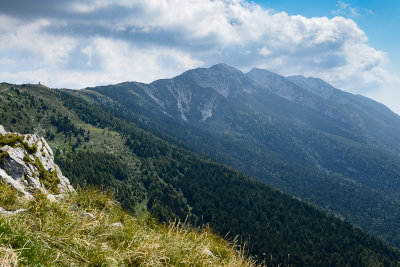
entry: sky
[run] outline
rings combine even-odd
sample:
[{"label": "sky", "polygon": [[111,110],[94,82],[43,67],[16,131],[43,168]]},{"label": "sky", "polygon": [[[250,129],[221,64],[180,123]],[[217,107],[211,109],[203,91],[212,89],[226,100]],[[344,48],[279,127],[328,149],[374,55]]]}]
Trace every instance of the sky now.
[{"label": "sky", "polygon": [[173,77],[191,68],[206,67],[219,63],[225,63],[246,72],[254,67],[263,68],[285,76],[298,75],[318,77],[338,88],[352,93],[365,95],[383,103],[400,115],[400,52],[397,47],[400,42],[400,0],[327,0],[321,1],[301,0],[144,0],[0,0],[0,81],[12,83],[43,83],[49,87],[78,89],[98,85],[112,84],[127,81],[150,82],[157,79]]}]

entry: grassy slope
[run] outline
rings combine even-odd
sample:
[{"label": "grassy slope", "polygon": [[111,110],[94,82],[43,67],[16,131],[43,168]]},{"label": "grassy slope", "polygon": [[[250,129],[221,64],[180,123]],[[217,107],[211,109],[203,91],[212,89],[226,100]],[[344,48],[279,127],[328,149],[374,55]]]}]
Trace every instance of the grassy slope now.
[{"label": "grassy slope", "polygon": [[[122,138],[120,134],[114,131],[95,126],[85,123],[72,111],[68,108],[64,106],[63,102],[58,98],[56,93],[48,88],[42,86],[30,85],[25,87],[21,87],[18,91],[13,90],[11,85],[7,84],[0,84],[0,123],[7,129],[21,133],[37,133],[41,136],[46,136],[46,130],[50,130],[50,132],[54,134],[54,138],[47,138],[52,147],[67,152],[72,150],[72,146],[76,143],[77,137],[73,135],[67,137],[61,132],[57,132],[56,127],[50,123],[50,117],[59,113],[68,117],[77,128],[82,128],[86,131],[89,131],[90,141],[82,143],[79,147],[89,149],[96,152],[99,151],[110,153],[117,153],[126,157],[131,157],[131,154],[124,145],[125,139]],[[129,158],[129,162],[136,162],[134,158]]]},{"label": "grassy slope", "polygon": [[[21,200],[13,189],[0,183],[0,206],[10,208],[23,207],[28,211],[14,215],[0,216],[0,266],[7,266],[122,266],[164,266],[168,265],[177,266],[255,266],[248,260],[244,259],[243,255],[236,250],[234,245],[227,242],[213,234],[209,229],[191,229],[187,226],[173,223],[167,226],[159,224],[150,216],[131,217],[108,194],[92,189],[78,189],[76,195],[72,194],[59,202],[51,202],[43,195],[37,195],[35,199],[29,202]],[[95,218],[81,215],[90,212]],[[122,227],[111,225],[118,222],[122,223]],[[208,255],[204,250],[210,250],[213,255]]]}]

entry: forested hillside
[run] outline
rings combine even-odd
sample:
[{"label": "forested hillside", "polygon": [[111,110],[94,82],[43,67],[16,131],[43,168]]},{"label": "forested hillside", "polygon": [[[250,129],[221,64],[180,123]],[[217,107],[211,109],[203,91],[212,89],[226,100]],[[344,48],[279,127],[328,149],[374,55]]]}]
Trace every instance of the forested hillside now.
[{"label": "forested hillside", "polygon": [[224,64],[220,64],[207,68],[193,69],[171,79],[163,79],[147,84],[131,82],[85,89],[87,96],[98,93],[110,98],[120,105],[119,110],[115,115],[135,122],[161,136],[166,136],[184,144],[190,148],[289,194],[311,203],[328,212],[345,219],[367,231],[384,239],[396,246],[400,247],[400,157],[398,153],[400,146],[400,117],[381,104],[361,96],[352,95],[334,88],[320,80],[299,82],[300,78],[287,78],[262,70],[254,70],[247,74]]},{"label": "forested hillside", "polygon": [[363,266],[379,265],[386,266],[396,266],[400,257],[399,251],[343,221],[327,215],[313,207],[236,171],[190,151],[177,140],[153,129],[146,104],[138,99],[135,112],[103,95],[90,91],[51,90],[41,86],[0,84],[0,112],[1,124],[11,131],[34,132],[47,137],[55,153],[57,161],[64,173],[75,185],[86,184],[100,185],[115,191],[116,197],[125,208],[136,214],[149,210],[163,222],[176,219],[185,220],[195,225],[209,224],[214,230],[230,239],[238,235],[239,243],[247,247],[246,251],[267,264],[275,266],[281,263],[302,266],[319,266],[323,265],[340,266],[346,265]]}]

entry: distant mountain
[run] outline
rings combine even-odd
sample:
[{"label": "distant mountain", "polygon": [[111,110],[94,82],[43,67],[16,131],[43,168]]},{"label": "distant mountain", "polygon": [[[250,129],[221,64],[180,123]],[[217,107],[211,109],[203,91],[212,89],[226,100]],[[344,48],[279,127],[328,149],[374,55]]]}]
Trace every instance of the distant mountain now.
[{"label": "distant mountain", "polygon": [[359,133],[365,142],[383,146],[387,149],[396,152],[400,152],[400,137],[396,133],[400,132],[400,117],[382,104],[360,95],[354,95],[337,89],[320,79],[309,77],[297,76],[285,77],[260,69],[253,69],[247,75],[255,81],[269,88],[280,96],[289,100],[314,109],[327,116],[335,120],[344,122],[351,131]]},{"label": "distant mountain", "polygon": [[208,68],[193,69],[171,79],[158,80],[149,84],[130,82],[115,85],[87,88],[111,99],[133,114],[127,117],[162,136],[166,136],[214,159],[239,170],[250,176],[258,179],[340,216],[400,247],[400,155],[400,118],[383,105],[364,97],[350,94],[334,88],[321,80],[296,77],[287,78],[264,70],[254,69],[246,74],[225,64],[219,64]]},{"label": "distant mountain", "polygon": [[384,105],[371,99],[365,97],[361,95],[354,95],[337,89],[320,79],[311,77],[307,78],[300,76],[294,76],[286,78],[297,85],[339,105],[340,105],[355,117],[354,122],[360,126],[358,127],[364,127],[364,131],[371,135],[375,142],[385,146],[386,148],[395,152],[399,152],[400,136],[397,134],[400,130],[400,117]]}]

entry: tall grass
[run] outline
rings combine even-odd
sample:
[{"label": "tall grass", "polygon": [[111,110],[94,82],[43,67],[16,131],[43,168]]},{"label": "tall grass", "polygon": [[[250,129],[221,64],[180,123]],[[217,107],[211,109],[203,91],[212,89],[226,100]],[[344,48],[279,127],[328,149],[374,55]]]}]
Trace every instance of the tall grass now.
[{"label": "tall grass", "polygon": [[[234,249],[235,245],[228,242],[213,234],[210,229],[194,229],[185,224],[177,222],[166,225],[156,222],[151,216],[147,215],[135,218],[125,212],[117,202],[108,194],[92,188],[78,188],[77,193],[66,196],[61,202],[50,202],[45,195],[36,195],[34,200],[20,204],[28,211],[14,215],[0,216],[0,266],[38,266],[191,266],[254,266],[254,263],[244,257],[242,253]],[[0,183],[0,195],[11,195],[10,188]],[[10,203],[6,203],[4,198],[0,198],[0,206],[6,204],[11,207]]]}]

